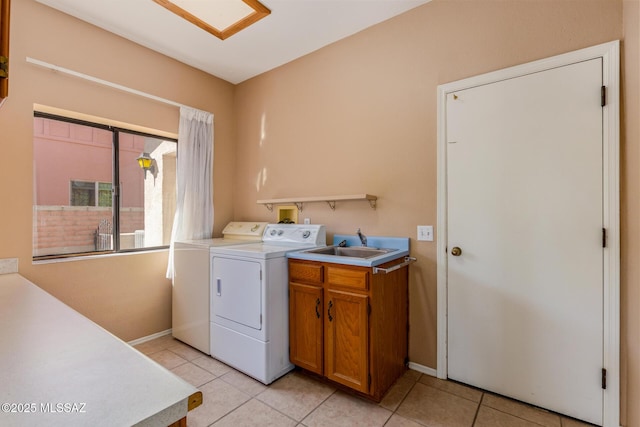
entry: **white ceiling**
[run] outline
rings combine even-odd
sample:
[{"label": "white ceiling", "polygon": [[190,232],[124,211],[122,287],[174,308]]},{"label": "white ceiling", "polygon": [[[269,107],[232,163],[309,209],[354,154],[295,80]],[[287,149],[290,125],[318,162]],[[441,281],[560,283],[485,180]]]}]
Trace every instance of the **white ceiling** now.
[{"label": "white ceiling", "polygon": [[36,0],[39,2],[71,15],[232,83],[236,84],[298,58],[329,44],[430,1],[426,0],[260,0],[271,11],[270,15],[225,40],[221,40],[167,10],[151,0]]}]

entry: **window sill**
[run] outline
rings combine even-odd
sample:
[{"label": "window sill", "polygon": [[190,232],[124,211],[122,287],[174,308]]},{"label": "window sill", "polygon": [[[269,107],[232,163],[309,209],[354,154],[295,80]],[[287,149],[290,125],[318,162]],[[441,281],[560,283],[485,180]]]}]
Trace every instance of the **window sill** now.
[{"label": "window sill", "polygon": [[103,254],[83,255],[64,257],[44,259],[32,259],[32,265],[39,265],[69,262],[115,257],[137,255],[146,254],[163,251],[168,251],[170,247],[162,247],[158,248],[151,248],[147,250],[133,251]]}]

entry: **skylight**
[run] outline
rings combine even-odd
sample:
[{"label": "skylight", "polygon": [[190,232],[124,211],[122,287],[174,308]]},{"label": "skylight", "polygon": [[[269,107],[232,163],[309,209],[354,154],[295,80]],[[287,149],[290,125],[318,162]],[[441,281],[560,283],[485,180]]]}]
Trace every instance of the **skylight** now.
[{"label": "skylight", "polygon": [[152,0],[170,11],[217,37],[223,40],[251,25],[272,12],[257,0]]}]

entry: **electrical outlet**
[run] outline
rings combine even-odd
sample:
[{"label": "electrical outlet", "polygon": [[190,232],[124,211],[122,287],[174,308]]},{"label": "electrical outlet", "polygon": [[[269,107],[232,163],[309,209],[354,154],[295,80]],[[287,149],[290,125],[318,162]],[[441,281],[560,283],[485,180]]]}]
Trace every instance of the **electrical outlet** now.
[{"label": "electrical outlet", "polygon": [[417,240],[422,241],[433,241],[433,226],[417,226]]},{"label": "electrical outlet", "polygon": [[304,218],[304,224],[310,224],[310,218]]}]

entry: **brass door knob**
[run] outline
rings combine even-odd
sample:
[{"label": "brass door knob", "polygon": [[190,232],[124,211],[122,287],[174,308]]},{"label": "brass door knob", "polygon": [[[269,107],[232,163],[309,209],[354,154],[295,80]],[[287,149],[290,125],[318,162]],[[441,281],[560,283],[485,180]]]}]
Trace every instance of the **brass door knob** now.
[{"label": "brass door knob", "polygon": [[462,252],[461,248],[457,247],[453,247],[451,251],[451,254],[454,256],[459,256],[463,253]]}]

